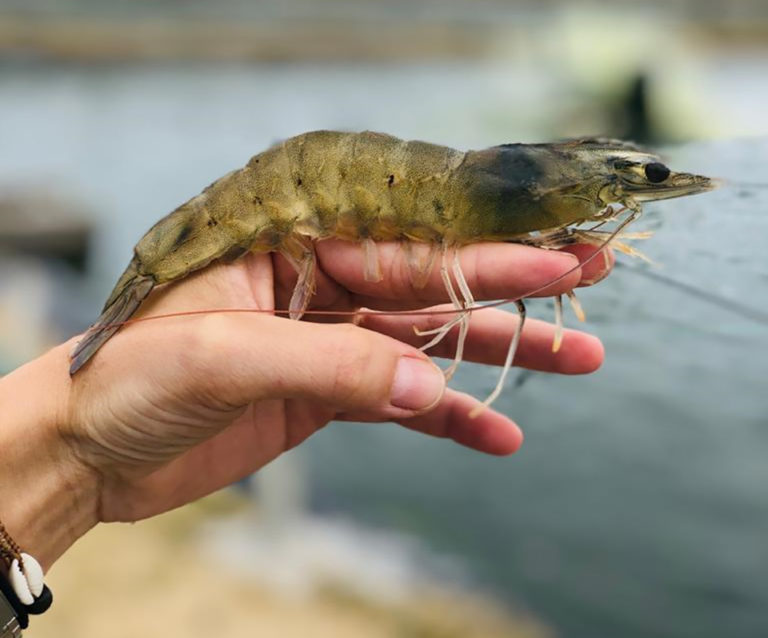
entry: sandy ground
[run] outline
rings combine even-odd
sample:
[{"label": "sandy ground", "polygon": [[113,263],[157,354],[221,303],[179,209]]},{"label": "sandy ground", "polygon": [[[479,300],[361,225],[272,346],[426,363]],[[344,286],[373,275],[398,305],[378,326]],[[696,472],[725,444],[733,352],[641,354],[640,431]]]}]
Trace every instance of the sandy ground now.
[{"label": "sandy ground", "polygon": [[241,581],[202,555],[197,535],[203,520],[231,515],[245,507],[242,498],[229,494],[220,494],[183,509],[140,523],[103,525],[86,536],[54,567],[47,579],[56,597],[52,610],[34,619],[26,634],[32,638],[169,638],[177,636],[187,638],[233,638],[259,636],[287,638],[363,638],[544,638],[551,634],[529,618],[513,617],[489,601],[475,596],[435,591],[425,592],[405,604],[387,605],[361,599],[354,592],[330,590],[309,598],[293,599],[270,592],[256,583]]}]

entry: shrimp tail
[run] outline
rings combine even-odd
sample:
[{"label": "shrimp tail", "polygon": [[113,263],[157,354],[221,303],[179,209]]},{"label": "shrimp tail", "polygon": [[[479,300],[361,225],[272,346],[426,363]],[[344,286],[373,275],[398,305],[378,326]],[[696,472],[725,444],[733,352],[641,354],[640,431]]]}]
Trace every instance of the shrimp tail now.
[{"label": "shrimp tail", "polygon": [[86,364],[108,339],[119,330],[123,322],[130,318],[149,294],[156,284],[153,276],[140,274],[138,270],[138,260],[135,256],[131,263],[121,277],[105,305],[101,315],[95,324],[89,328],[73,350],[70,357],[70,376],[74,375],[82,366]]}]

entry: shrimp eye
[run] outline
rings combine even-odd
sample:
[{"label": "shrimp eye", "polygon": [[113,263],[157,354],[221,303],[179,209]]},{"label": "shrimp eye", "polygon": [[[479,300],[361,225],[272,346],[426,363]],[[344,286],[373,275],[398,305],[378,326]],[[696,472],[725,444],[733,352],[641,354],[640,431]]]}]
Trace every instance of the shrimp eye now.
[{"label": "shrimp eye", "polygon": [[665,181],[670,176],[670,169],[663,164],[656,162],[645,165],[645,175],[649,182],[654,183],[660,183]]}]

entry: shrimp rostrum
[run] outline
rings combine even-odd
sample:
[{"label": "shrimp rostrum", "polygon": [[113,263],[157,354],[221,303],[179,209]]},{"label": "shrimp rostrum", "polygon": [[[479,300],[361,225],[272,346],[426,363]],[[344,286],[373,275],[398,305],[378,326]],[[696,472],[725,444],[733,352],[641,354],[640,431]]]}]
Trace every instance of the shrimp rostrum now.
[{"label": "shrimp rostrum", "polygon": [[[430,245],[427,259],[408,256],[413,285],[422,287],[433,269],[437,266],[456,313],[442,327],[419,334],[431,337],[423,349],[433,346],[455,327],[458,331],[456,359],[445,373],[450,377],[460,360],[474,301],[460,267],[456,248],[475,242],[506,240],[554,250],[578,242],[635,252],[620,239],[632,237],[622,229],[640,214],[642,202],[695,194],[714,188],[714,181],[704,176],[673,172],[657,157],[629,143],[604,139],[588,139],[548,144],[505,144],[478,151],[462,151],[418,141],[405,141],[385,134],[318,131],[293,137],[252,158],[244,168],[231,172],[156,223],[136,245],[133,258],[107,300],[100,317],[72,352],[70,374],[75,374],[136,311],[155,286],[178,280],[216,260],[233,260],[249,252],[280,252],[295,268],[299,275],[287,310],[291,319],[301,319],[314,292],[316,263],[314,242],[333,237],[363,244],[366,280],[381,280],[375,242],[399,239],[408,251],[411,241]],[[515,353],[525,316],[524,301],[515,301],[521,317],[498,385],[485,404],[496,398]],[[555,301],[558,336],[562,325],[562,310],[559,296]],[[617,227],[612,231],[603,226],[610,221]]]}]

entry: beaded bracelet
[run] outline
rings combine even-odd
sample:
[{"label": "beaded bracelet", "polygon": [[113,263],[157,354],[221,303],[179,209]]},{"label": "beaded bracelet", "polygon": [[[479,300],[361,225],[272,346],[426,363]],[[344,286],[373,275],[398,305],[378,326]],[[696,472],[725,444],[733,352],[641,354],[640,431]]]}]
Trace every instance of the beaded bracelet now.
[{"label": "beaded bracelet", "polygon": [[[44,574],[39,562],[32,556],[24,552],[5,529],[4,525],[0,521],[0,559],[5,566],[5,573],[0,569],[0,593],[14,610],[20,629],[25,629],[28,625],[28,615],[36,615],[44,613],[51,606],[53,599],[52,592],[43,582]],[[12,632],[7,635],[19,635]]]}]

